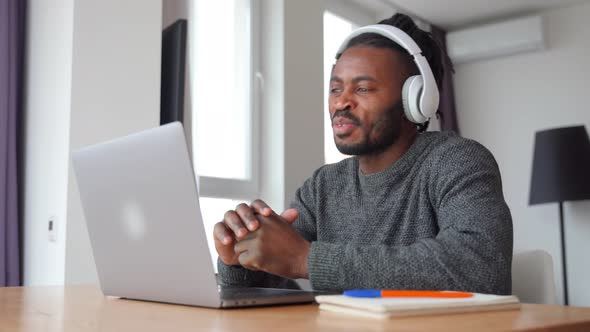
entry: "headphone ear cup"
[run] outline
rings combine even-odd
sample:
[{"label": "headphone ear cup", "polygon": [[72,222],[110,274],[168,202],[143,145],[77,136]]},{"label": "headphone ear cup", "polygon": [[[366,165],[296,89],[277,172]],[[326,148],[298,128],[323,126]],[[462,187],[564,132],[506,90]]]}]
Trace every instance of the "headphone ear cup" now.
[{"label": "headphone ear cup", "polygon": [[412,122],[418,124],[425,123],[428,119],[423,114],[419,107],[419,103],[424,84],[423,79],[421,75],[415,75],[408,78],[404,83],[402,90],[402,97],[405,115]]}]

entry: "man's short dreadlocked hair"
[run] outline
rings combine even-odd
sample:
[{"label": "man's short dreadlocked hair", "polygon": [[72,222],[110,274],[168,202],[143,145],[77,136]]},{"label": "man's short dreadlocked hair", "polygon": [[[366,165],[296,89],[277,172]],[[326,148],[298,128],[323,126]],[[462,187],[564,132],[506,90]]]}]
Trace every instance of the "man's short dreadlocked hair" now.
[{"label": "man's short dreadlocked hair", "polygon": [[[445,72],[445,63],[451,63],[445,49],[440,41],[434,38],[431,33],[420,29],[410,17],[404,14],[398,13],[377,23],[382,24],[387,24],[398,28],[407,33],[416,43],[422,51],[422,55],[426,58],[431,68],[439,90],[441,91],[444,75],[449,74]],[[388,48],[396,50],[407,56],[412,67],[411,74],[419,74],[419,71],[412,58],[406,49],[388,38],[376,33],[364,33],[350,40],[345,49],[355,46],[366,46],[378,48]],[[417,124],[419,132],[425,131],[429,124],[428,120],[425,124]],[[441,115],[437,109],[437,117]],[[337,58],[341,57],[340,53]]]}]

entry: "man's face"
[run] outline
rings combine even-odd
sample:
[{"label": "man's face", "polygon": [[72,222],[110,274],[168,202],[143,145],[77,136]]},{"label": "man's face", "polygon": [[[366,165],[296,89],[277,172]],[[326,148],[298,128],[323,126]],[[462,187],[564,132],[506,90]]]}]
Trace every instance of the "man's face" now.
[{"label": "man's face", "polygon": [[394,50],[359,46],[347,49],[338,60],[332,71],[329,90],[329,109],[336,146],[341,153],[352,155],[367,155],[379,153],[394,143],[400,135],[403,112],[401,98],[402,82],[406,71],[403,66],[404,60],[401,54]]}]

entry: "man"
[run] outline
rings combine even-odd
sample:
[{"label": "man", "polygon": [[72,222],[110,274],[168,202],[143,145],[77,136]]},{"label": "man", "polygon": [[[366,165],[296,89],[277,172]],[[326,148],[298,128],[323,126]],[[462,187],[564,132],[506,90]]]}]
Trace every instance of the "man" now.
[{"label": "man", "polygon": [[[463,290],[486,293],[507,294],[511,293],[512,223],[510,213],[503,197],[498,166],[489,151],[476,142],[447,133],[423,132],[427,125],[412,124],[404,115],[401,95],[403,82],[418,71],[407,51],[387,38],[374,34],[363,34],[350,41],[333,68],[330,83],[329,109],[336,145],[341,152],[355,156],[336,164],[320,167],[297,191],[291,208],[278,215],[260,199],[250,205],[242,204],[225,214],[224,220],[215,226],[214,235],[221,281],[229,285],[283,287],[288,279],[309,278],[313,289],[332,290],[366,288]],[[420,47],[440,85],[445,54],[429,34],[419,29],[408,16],[398,14],[380,23],[393,25],[405,31]]]}]

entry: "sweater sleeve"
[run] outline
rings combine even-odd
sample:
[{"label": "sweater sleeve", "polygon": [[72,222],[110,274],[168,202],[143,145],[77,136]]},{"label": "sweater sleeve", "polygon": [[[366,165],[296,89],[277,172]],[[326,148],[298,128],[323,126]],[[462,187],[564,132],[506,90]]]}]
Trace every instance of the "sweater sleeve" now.
[{"label": "sweater sleeve", "polygon": [[460,290],[486,293],[511,294],[511,266],[513,239],[511,215],[503,197],[500,174],[496,162],[489,151],[474,141],[464,140],[439,152],[437,160],[432,160],[434,170],[428,176],[428,190],[437,220],[438,234],[433,238],[422,238],[407,246],[365,245],[342,243],[312,242],[308,261],[308,270],[313,288],[335,290],[363,288],[420,289]]},{"label": "sweater sleeve", "polygon": [[[241,266],[229,266],[225,264],[218,258],[217,265],[220,284],[227,286],[260,287],[281,288],[299,288],[295,281],[264,272],[249,270]],[[302,187],[297,190],[294,202],[291,207],[296,208],[300,213],[298,219],[294,222],[293,226],[306,240],[311,241],[316,239],[315,232],[315,220],[311,208],[305,204],[302,196],[310,197],[313,190],[313,177],[306,181]]]},{"label": "sweater sleeve", "polygon": [[226,265],[218,258],[217,264],[218,268],[218,276],[219,284],[223,286],[257,287],[272,288],[279,288],[298,289],[299,287],[296,282],[290,279],[286,279],[275,275],[260,271],[255,271],[249,270],[239,265],[235,266]]}]

